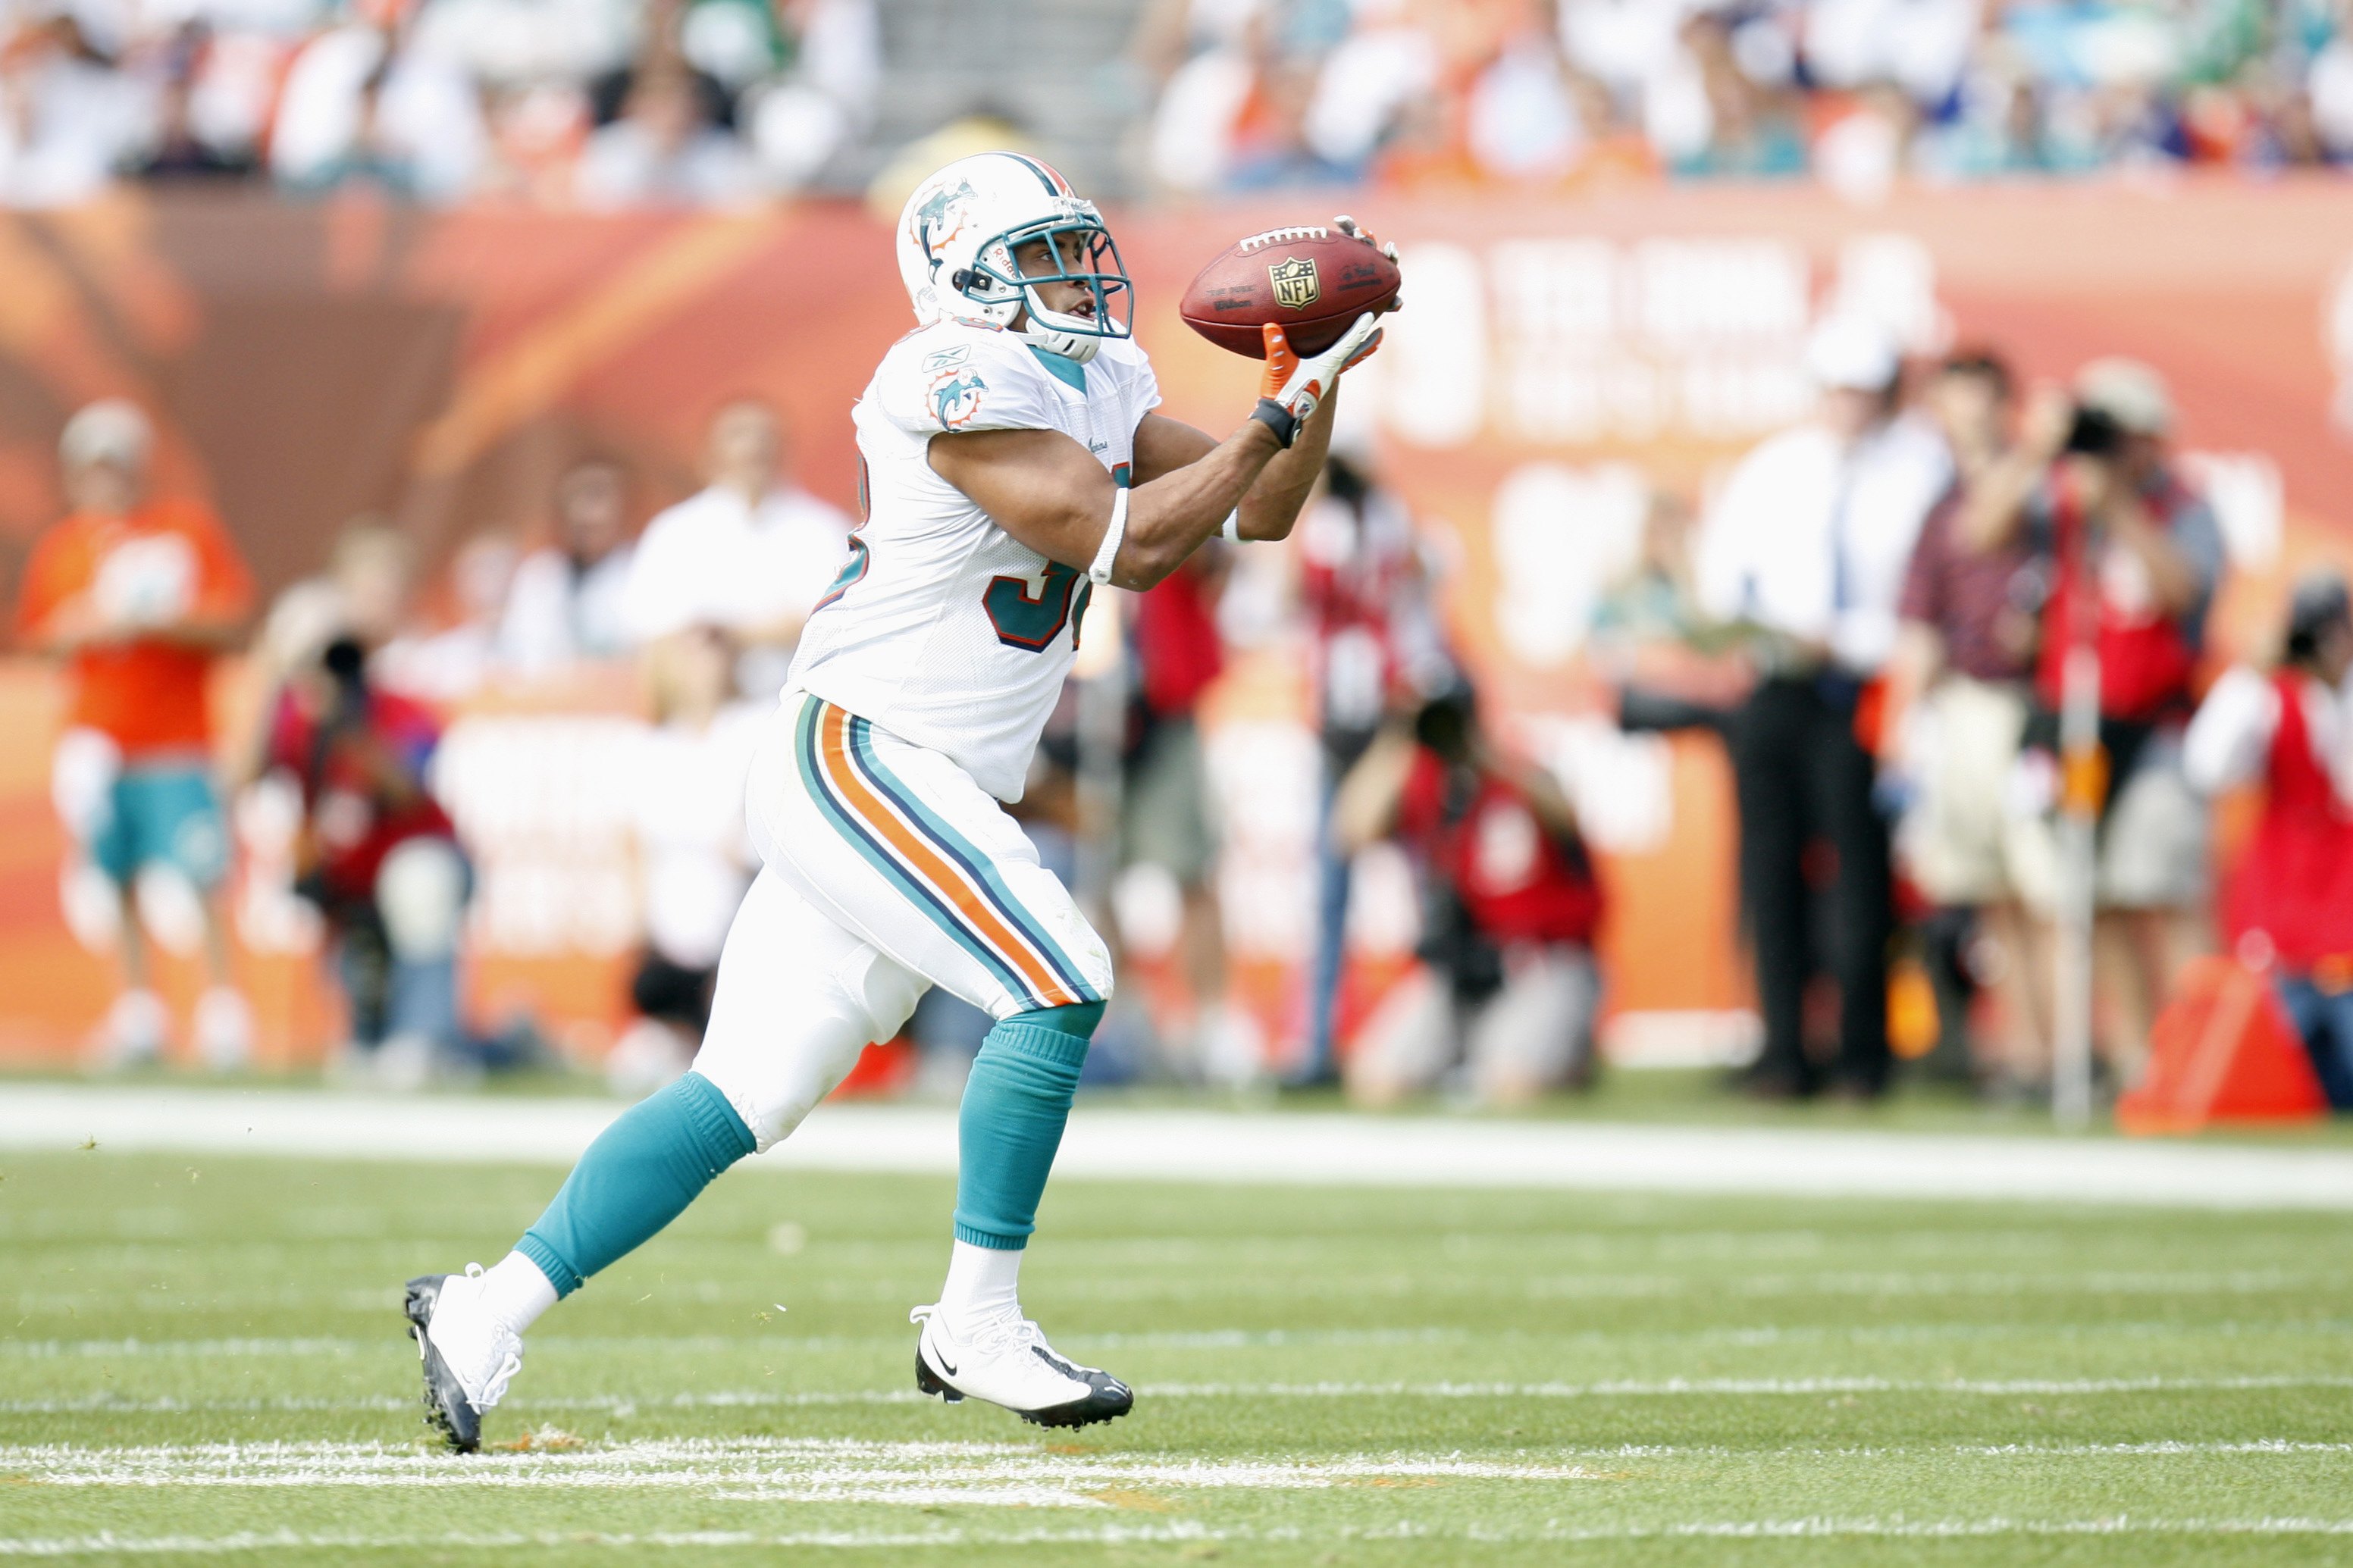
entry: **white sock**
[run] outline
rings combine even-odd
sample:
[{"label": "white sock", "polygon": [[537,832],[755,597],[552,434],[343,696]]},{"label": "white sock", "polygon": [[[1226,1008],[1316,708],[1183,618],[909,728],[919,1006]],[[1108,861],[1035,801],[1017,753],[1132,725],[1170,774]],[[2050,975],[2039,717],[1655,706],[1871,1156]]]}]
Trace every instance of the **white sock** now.
[{"label": "white sock", "polygon": [[558,1300],[555,1289],[536,1264],[521,1252],[512,1252],[482,1275],[483,1304],[519,1336]]},{"label": "white sock", "polygon": [[952,1332],[961,1339],[965,1332],[1009,1310],[1018,1311],[1018,1279],[1024,1251],[980,1247],[959,1240],[954,1242],[950,1265],[940,1300],[940,1309]]}]

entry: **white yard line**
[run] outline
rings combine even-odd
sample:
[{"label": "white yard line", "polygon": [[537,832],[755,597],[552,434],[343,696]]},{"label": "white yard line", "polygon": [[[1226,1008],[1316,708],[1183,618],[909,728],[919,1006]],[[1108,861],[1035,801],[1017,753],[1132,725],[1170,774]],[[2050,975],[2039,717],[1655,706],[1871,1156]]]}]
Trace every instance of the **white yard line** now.
[{"label": "white yard line", "polygon": [[1472,1480],[1546,1483],[1610,1479],[1608,1472],[1557,1462],[1486,1460],[1432,1455],[1347,1456],[1322,1461],[1156,1459],[1124,1454],[1060,1456],[1008,1444],[771,1439],[649,1440],[564,1451],[493,1452],[464,1459],[408,1446],[315,1442],[89,1448],[42,1446],[0,1448],[0,1472],[63,1488],[620,1490],[684,1490],[719,1500],[879,1503],[927,1507],[945,1504],[1098,1509],[1114,1506],[1099,1494],[1130,1489],[1300,1491],[1388,1482]]},{"label": "white yard line", "polygon": [[[2353,1152],[1816,1130],[1668,1127],[1489,1120],[1129,1110],[1081,1105],[1057,1161],[1062,1176],[1326,1185],[1612,1190],[1701,1194],[2058,1202],[2213,1208],[2353,1209]],[[364,1096],[351,1093],[14,1084],[0,1089],[0,1148],[70,1150],[95,1137],[100,1150],[263,1153],[409,1162],[568,1163],[622,1108],[612,1100]],[[945,1174],[955,1166],[955,1110],[946,1107],[826,1105],[763,1163],[801,1169]]]},{"label": "white yard line", "polygon": [[0,1556],[58,1558],[84,1556],[256,1553],[272,1551],[418,1552],[438,1550],[583,1549],[858,1548],[889,1551],[987,1546],[1260,1542],[1335,1543],[1407,1539],[1497,1544],[1600,1542],[1662,1539],[1903,1539],[2105,1536],[2332,1537],[2353,1535],[2353,1519],[2281,1517],[2163,1519],[2117,1516],[2109,1518],[2042,1520],[2001,1517],[1926,1521],[1824,1517],[1773,1520],[1715,1520],[1573,1527],[1556,1525],[1519,1531],[1476,1528],[1455,1531],[1409,1524],[1385,1528],[1213,1527],[1182,1521],[999,1531],[952,1528],[924,1531],[847,1530],[768,1533],[732,1531],[607,1533],[583,1531],[414,1533],[410,1534],[312,1533],[282,1530],[214,1536],[136,1536],[113,1532],[58,1538],[0,1538]]}]

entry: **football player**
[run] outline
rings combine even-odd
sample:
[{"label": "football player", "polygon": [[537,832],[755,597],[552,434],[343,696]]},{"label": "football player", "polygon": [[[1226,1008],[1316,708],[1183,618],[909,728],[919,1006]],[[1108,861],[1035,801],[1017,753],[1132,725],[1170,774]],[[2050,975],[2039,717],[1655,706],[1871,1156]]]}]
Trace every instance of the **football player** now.
[{"label": "football player", "polygon": [[952,1257],[938,1303],[915,1309],[917,1385],[944,1400],[986,1399],[1043,1426],[1076,1426],[1125,1414],[1134,1397],[1124,1383],[1055,1352],[1018,1305],[1017,1275],[1092,1032],[1113,987],[1107,948],[1001,804],[1018,799],[1038,738],[1072,660],[1094,587],[1149,588],[1208,539],[1278,540],[1287,536],[1325,456],[1339,376],[1380,341],[1369,311],[1323,353],[1300,356],[1268,325],[1261,399],[1223,442],[1164,416],[1150,362],[1131,339],[1131,285],[1097,209],[1036,159],[996,152],[955,161],[920,185],[900,217],[897,256],[920,327],[889,350],[854,412],[867,505],[847,562],[807,627],[748,788],[747,814],[763,865],[725,942],[708,1033],[690,1073],[618,1118],[587,1150],[545,1212],[498,1266],[411,1280],[406,1306],[423,1363],[428,1418],[466,1450],[521,1364],[521,1334],[553,1303],[664,1227],[723,1170],[786,1136],[875,1040],[893,1036],[927,986],[940,984],[993,1016],[963,1098]]}]

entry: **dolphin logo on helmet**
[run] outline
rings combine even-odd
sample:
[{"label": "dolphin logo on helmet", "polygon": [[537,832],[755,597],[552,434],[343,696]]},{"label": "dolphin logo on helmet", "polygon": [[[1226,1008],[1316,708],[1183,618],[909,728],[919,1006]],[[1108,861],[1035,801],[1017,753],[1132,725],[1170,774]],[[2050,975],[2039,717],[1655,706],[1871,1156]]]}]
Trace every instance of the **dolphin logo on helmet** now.
[{"label": "dolphin logo on helmet", "polygon": [[[897,246],[900,270],[920,324],[943,317],[1010,331],[1026,310],[1028,320],[1017,333],[1036,347],[1084,363],[1092,358],[1104,339],[1131,336],[1133,289],[1115,246],[1094,205],[1077,195],[1051,166],[1022,154],[996,151],[961,158],[932,174],[911,195],[900,218]],[[1055,311],[1039,298],[1039,284],[1073,283],[1087,290],[1089,309]],[[1016,251],[1041,241],[1044,258],[1026,270]],[[1074,237],[1078,255],[1065,254]]]}]

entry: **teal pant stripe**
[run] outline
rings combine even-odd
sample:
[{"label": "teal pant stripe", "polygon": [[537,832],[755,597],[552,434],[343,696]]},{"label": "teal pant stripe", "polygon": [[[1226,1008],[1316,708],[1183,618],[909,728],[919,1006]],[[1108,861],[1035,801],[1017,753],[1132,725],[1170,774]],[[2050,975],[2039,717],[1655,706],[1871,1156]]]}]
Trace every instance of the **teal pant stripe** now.
[{"label": "teal pant stripe", "polygon": [[515,1247],[539,1267],[562,1297],[654,1236],[684,1210],[718,1173],[754,1150],[754,1137],[715,1084],[692,1071],[625,1112],[594,1140],[542,1215]]},{"label": "teal pant stripe", "polygon": [[1018,900],[998,874],[993,858],[970,843],[945,820],[934,813],[882,763],[872,743],[871,723],[853,716],[849,724],[853,757],[876,790],[913,817],[948,858],[961,865],[985,886],[990,903],[1029,940],[1071,993],[1092,999],[1101,999],[1095,988],[1085,983],[1084,973]]},{"label": "teal pant stripe", "polygon": [[1020,1250],[1035,1228],[1035,1216],[1067,1120],[1092,1031],[1103,1009],[1094,1003],[1016,1015],[997,1024],[985,1037],[966,1085],[960,1110],[960,1172],[954,1221],[956,1240],[997,1250]]},{"label": "teal pant stripe", "polygon": [[913,878],[842,804],[836,801],[823,776],[817,752],[817,727],[824,702],[811,697],[805,701],[797,725],[797,759],[804,787],[839,834],[885,877],[918,910],[985,966],[1014,997],[1029,996],[1030,984],[988,945],[979,941],[930,888]]}]

